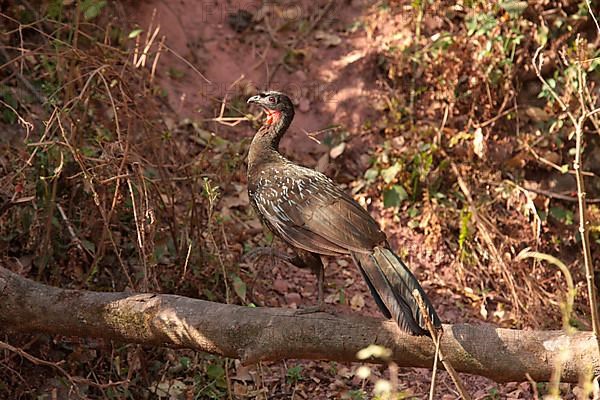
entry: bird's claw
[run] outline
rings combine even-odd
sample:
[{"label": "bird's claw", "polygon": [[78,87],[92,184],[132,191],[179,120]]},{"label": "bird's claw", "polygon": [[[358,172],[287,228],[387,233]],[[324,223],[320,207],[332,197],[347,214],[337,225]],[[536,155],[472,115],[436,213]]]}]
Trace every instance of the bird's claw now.
[{"label": "bird's claw", "polygon": [[305,307],[306,308],[297,309],[294,313],[295,316],[317,313],[326,313],[331,315],[336,316],[337,314],[334,310],[324,304],[318,304],[320,305]]}]

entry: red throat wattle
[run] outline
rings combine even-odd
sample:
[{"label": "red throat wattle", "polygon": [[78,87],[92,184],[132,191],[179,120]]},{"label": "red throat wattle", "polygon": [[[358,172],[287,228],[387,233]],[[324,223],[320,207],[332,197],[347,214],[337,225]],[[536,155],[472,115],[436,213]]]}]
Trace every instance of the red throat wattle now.
[{"label": "red throat wattle", "polygon": [[268,110],[269,109],[265,110],[267,115],[266,124],[267,125],[271,125],[276,122],[279,118],[281,113],[280,111],[276,111]]}]

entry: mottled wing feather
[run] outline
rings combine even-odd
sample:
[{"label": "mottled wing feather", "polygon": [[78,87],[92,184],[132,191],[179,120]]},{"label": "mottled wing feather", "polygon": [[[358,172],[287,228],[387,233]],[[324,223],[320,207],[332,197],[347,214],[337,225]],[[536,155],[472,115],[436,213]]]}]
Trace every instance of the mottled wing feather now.
[{"label": "mottled wing feather", "polygon": [[377,224],[367,212],[344,192],[343,198],[341,195],[337,200],[330,204],[321,207],[313,212],[309,224],[313,230],[319,232],[324,236],[335,243],[344,245],[348,250],[356,252],[370,252],[375,245],[380,244],[385,240],[385,236]]},{"label": "mottled wing feather", "polygon": [[329,255],[353,252],[370,252],[374,246],[386,240],[385,236],[371,216],[354,200],[325,175],[313,170],[288,163],[278,163],[270,167],[266,166],[249,189],[252,202],[261,217],[274,232],[292,245],[308,251]]},{"label": "mottled wing feather", "polygon": [[298,225],[290,223],[291,219],[283,212],[278,211],[274,213],[270,210],[264,207],[264,205],[257,203],[257,208],[263,220],[267,225],[271,231],[293,246],[299,248],[312,252],[316,252],[320,254],[329,255],[336,255],[347,252],[345,249],[310,231]]}]

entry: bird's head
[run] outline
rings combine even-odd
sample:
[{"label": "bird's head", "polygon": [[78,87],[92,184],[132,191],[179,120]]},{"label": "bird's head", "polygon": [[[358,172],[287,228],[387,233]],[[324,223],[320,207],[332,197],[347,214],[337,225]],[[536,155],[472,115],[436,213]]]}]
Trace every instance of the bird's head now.
[{"label": "bird's head", "polygon": [[291,99],[286,95],[282,93],[274,91],[266,91],[268,92],[263,92],[251,97],[246,102],[250,104],[252,103],[257,104],[263,108],[267,114],[267,119],[266,123],[270,125],[278,121],[283,116],[289,116],[293,117],[294,113],[294,108]]}]

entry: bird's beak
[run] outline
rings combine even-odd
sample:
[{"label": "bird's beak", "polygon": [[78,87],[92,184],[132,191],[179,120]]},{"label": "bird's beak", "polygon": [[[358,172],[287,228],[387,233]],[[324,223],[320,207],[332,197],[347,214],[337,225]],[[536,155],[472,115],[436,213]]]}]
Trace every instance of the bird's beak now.
[{"label": "bird's beak", "polygon": [[259,95],[255,95],[255,96],[250,97],[247,101],[248,104],[253,103],[260,103],[261,97]]}]

